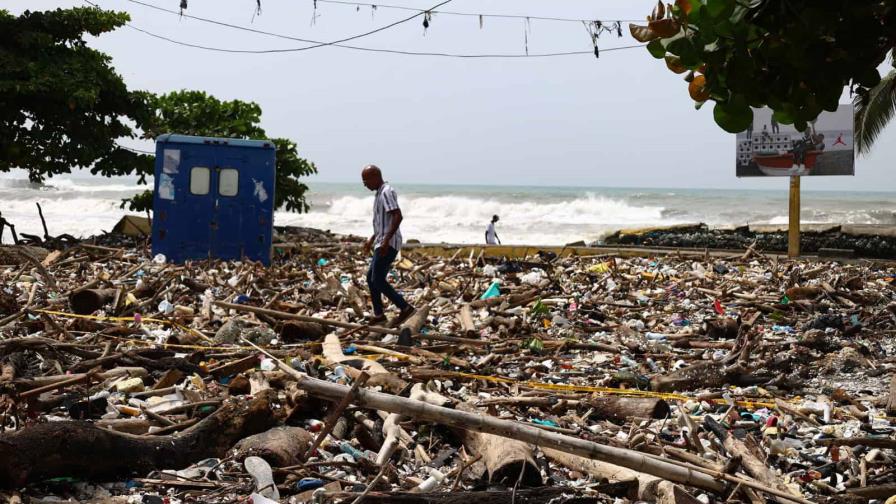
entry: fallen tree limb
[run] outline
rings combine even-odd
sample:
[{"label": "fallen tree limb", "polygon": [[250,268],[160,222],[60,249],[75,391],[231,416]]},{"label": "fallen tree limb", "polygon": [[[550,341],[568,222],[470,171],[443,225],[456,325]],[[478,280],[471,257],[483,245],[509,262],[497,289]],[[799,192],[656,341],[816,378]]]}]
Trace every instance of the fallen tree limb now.
[{"label": "fallen tree limb", "polygon": [[0,435],[0,479],[0,487],[7,488],[21,487],[28,483],[58,476],[65,476],[95,480],[107,480],[134,472],[144,473],[161,468],[183,468],[202,458],[222,456],[237,441],[249,435],[264,431],[275,423],[270,394],[262,394],[249,403],[241,402],[230,402],[202,421],[175,436],[138,436],[110,431],[86,422],[76,421],[63,421],[38,424],[10,434]]},{"label": "fallen tree limb", "polygon": [[727,431],[709,415],[704,418],[704,426],[719,438],[729,457],[740,457],[742,466],[750,476],[754,477],[760,482],[786,493],[799,497],[797,493],[788,486],[768,467],[764,461],[758,459],[746,444]]},{"label": "fallen tree limb", "polygon": [[[451,427],[492,434],[543,447],[548,447],[598,460],[611,461],[621,466],[661,477],[668,480],[719,493],[726,488],[725,483],[691,469],[653,459],[633,450],[612,447],[573,437],[546,431],[536,427],[500,419],[432,405],[425,402],[362,389],[358,391],[353,402],[364,407],[404,415],[420,421],[429,421]],[[280,369],[297,380],[297,386],[312,395],[332,401],[338,401],[351,391],[349,387],[313,378],[296,370],[254,344],[248,343],[272,357]]]}]

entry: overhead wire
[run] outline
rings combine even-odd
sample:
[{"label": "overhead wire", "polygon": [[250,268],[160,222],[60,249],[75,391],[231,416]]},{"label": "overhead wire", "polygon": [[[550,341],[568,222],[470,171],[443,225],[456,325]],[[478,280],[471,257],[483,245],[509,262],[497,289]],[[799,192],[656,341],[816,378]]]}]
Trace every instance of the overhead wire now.
[{"label": "overhead wire", "polygon": [[[149,32],[127,23],[129,27],[143,33],[154,37],[183,45],[202,49],[234,53],[265,53],[296,52],[314,49],[321,47],[337,45],[349,41],[354,40],[380,32],[412,20],[424,14],[428,11],[423,11],[394,22],[360,34],[328,42],[313,42],[314,45],[297,48],[260,50],[237,50],[218,48],[193,44],[185,43]],[[444,0],[431,8],[434,9],[451,2],[453,0]],[[100,7],[89,0],[84,0],[85,2],[98,8]],[[178,12],[177,15],[183,15]]]},{"label": "overhead wire", "polygon": [[[211,24],[247,32],[289,40],[310,43],[315,45],[299,48],[254,50],[224,48],[186,42],[151,32],[127,23],[127,27],[151,37],[181,46],[223,53],[252,54],[280,53],[301,51],[326,46],[330,46],[367,52],[384,53],[414,56],[446,57],[467,59],[488,58],[537,58],[594,54],[593,50],[522,54],[502,53],[469,54],[432,51],[417,51],[377,48],[350,45],[341,43],[384,30],[417,17],[428,11],[421,10],[413,16],[366,33],[332,42],[324,42],[266,31],[193,15],[169,9],[138,0],[127,0],[133,3],[164,12]],[[643,47],[643,44],[632,45],[601,49],[602,52],[631,49]],[[100,8],[97,4],[89,0],[82,0],[95,7]],[[437,5],[443,5],[448,2],[444,2]]]},{"label": "overhead wire", "polygon": [[[553,17],[512,14],[494,14],[448,11],[443,11],[429,10],[433,14],[453,15],[460,16],[494,18],[525,19],[564,22],[574,22],[579,23],[583,22],[594,21],[593,19]],[[319,3],[328,3],[352,6],[362,6],[380,9],[380,8],[423,12],[425,10],[414,7],[356,2],[347,0],[315,0]],[[644,22],[643,19],[614,19],[610,21],[624,22],[628,23],[637,22]]]}]

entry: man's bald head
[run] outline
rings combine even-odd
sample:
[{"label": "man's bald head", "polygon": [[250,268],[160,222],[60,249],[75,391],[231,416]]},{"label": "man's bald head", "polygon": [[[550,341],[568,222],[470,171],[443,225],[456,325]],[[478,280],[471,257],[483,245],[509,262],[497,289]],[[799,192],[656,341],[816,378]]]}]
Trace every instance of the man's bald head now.
[{"label": "man's bald head", "polygon": [[370,163],[364,167],[361,174],[363,185],[372,191],[378,190],[383,183],[382,173],[379,167]]}]

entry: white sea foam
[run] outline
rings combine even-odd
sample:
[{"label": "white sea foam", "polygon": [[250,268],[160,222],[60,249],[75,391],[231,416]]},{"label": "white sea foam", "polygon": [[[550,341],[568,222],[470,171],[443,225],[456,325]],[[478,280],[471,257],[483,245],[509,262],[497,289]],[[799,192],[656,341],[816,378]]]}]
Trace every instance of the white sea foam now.
[{"label": "white sea foam", "polygon": [[[590,242],[620,228],[703,222],[713,225],[723,225],[768,222],[786,225],[787,192],[642,189],[585,189],[555,188],[416,186],[398,184],[399,199],[405,219],[401,227],[404,238],[430,242],[466,243],[483,241],[485,228],[492,215],[500,215],[497,231],[503,243],[554,244],[583,240]],[[40,202],[51,234],[68,233],[77,236],[87,236],[111,229],[126,211],[119,208],[120,200],[146,189],[129,180],[75,177],[50,179],[50,187],[31,184],[26,179],[2,174],[0,178],[0,214],[17,226],[17,231],[39,235],[43,234],[35,203]],[[371,232],[372,195],[355,185],[311,184],[312,211],[307,214],[276,212],[274,224],[308,226],[364,236]],[[807,193],[803,197],[803,222],[896,224],[896,198],[893,194],[831,193]]]},{"label": "white sea foam", "polygon": [[[623,226],[655,224],[661,222],[678,222],[662,218],[663,206],[630,205],[621,199],[592,195],[549,202],[518,201],[503,201],[496,198],[453,195],[439,196],[413,196],[400,198],[403,216],[402,233],[406,239],[440,242],[482,242],[485,227],[493,215],[499,215],[498,233],[504,242],[544,244],[596,239],[609,231]],[[277,214],[277,223],[327,228],[336,231],[365,235],[369,233],[371,224],[372,197],[343,196],[333,199],[329,206],[314,208],[308,215]]]}]

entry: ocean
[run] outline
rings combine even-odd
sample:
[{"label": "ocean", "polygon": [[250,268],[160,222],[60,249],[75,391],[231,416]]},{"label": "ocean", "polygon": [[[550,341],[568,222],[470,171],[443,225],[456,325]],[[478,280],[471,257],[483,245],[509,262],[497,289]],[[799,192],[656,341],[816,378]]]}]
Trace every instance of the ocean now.
[{"label": "ocean", "polygon": [[[563,244],[582,240],[591,243],[620,228],[703,222],[715,226],[755,223],[787,224],[787,196],[786,185],[779,191],[696,189],[431,185],[394,183],[405,218],[402,228],[404,238],[426,242],[471,243],[483,242],[485,227],[493,215],[500,215],[497,231],[502,242],[510,244]],[[42,186],[34,185],[21,173],[0,173],[0,214],[16,226],[17,231],[39,235],[43,234],[35,203],[41,204],[51,235],[66,233],[84,237],[110,230],[126,211],[119,208],[120,200],[142,190],[133,180],[77,176],[55,177]],[[342,184],[312,182],[309,197],[312,208],[308,214],[276,213],[275,224],[305,226],[367,236],[371,229],[372,194],[358,183]],[[801,219],[805,223],[867,223],[896,225],[896,193],[803,191]],[[11,243],[8,230],[2,243]]]}]

